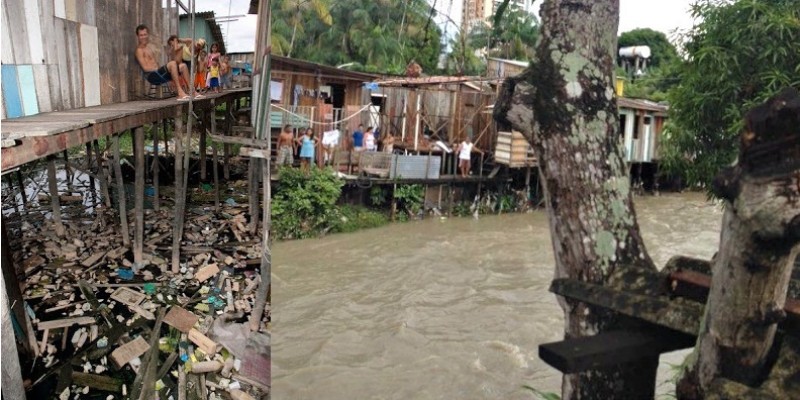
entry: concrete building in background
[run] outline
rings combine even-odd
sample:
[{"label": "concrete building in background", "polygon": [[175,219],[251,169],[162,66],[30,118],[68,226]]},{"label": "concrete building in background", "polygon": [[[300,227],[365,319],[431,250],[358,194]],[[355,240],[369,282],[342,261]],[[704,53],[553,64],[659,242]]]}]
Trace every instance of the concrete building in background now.
[{"label": "concrete building in background", "polygon": [[[488,27],[492,27],[492,18],[496,10],[503,0],[463,0],[462,11],[462,31],[468,32],[474,27],[480,24],[483,24]],[[510,0],[509,7],[515,7],[530,12],[532,2],[524,0]]]}]

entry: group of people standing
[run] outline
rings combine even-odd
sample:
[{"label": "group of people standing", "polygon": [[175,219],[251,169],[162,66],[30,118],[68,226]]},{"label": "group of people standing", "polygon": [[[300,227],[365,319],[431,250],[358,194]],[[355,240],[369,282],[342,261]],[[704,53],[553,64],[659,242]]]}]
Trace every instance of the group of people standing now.
[{"label": "group of people standing", "polygon": [[[319,143],[312,128],[301,129],[303,133],[300,137],[295,138],[292,126],[287,124],[283,128],[277,140],[277,157],[276,162],[277,166],[286,165],[292,166],[294,162],[294,155],[300,147],[299,155],[301,162],[301,169],[307,172],[313,164],[315,155],[315,150]],[[368,127],[365,131],[361,123],[352,135],[353,150],[357,152],[370,151],[378,151],[376,135],[372,126]],[[469,177],[471,168],[471,155],[473,150],[483,154],[483,151],[474,146],[468,135],[455,149],[459,162],[459,172],[462,177]],[[383,152],[392,153],[394,149],[394,136],[389,132],[380,140]]]},{"label": "group of people standing", "polygon": [[292,125],[285,125],[277,140],[277,158],[276,163],[278,166],[287,165],[292,166],[294,163],[294,156],[299,146],[300,150],[299,156],[301,161],[301,170],[308,172],[315,156],[315,149],[319,142],[317,138],[315,138],[313,129],[309,127],[304,130],[303,135],[296,139],[292,131]]},{"label": "group of people standing", "polygon": [[[167,41],[170,53],[168,62],[159,68],[156,58],[157,51],[149,41],[149,27],[140,24],[136,29],[138,43],[135,55],[146,80],[152,84],[157,85],[169,83],[176,92],[179,101],[189,100],[190,85],[194,88],[195,94],[194,98],[202,98],[204,93],[208,91],[219,93],[222,88],[230,88],[231,67],[228,56],[223,56],[220,52],[220,45],[216,43],[211,44],[210,53],[206,53],[206,41],[202,38],[195,40],[188,38],[180,38],[176,35],[170,36]],[[190,79],[191,66],[196,62],[194,79]]]},{"label": "group of people standing", "polygon": [[[220,45],[216,43],[211,44],[209,51],[206,51],[206,41],[202,37],[194,41],[189,38],[180,38],[176,35],[171,35],[168,40],[168,44],[172,50],[173,56],[176,62],[180,62],[186,65],[189,71],[196,60],[195,69],[195,76],[193,80],[193,84],[195,91],[201,93],[212,92],[219,93],[221,89],[230,87],[230,81],[231,71],[229,57],[220,53]],[[192,45],[194,45],[194,58],[192,58]]]},{"label": "group of people standing", "polygon": [[[354,131],[352,136],[353,148],[354,151],[378,151],[378,139],[380,135],[371,126],[364,130],[363,124],[359,124],[358,129]],[[380,143],[382,146],[382,151],[388,153],[392,153],[394,145],[394,136],[388,131],[383,138],[380,138]]]}]

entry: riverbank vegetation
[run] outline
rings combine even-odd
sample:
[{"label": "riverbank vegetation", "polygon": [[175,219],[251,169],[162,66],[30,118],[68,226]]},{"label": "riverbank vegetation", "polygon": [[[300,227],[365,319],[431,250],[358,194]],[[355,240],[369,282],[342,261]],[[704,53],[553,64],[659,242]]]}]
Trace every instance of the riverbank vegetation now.
[{"label": "riverbank vegetation", "polygon": [[279,170],[280,180],[272,202],[272,228],[277,239],[299,239],[315,237],[328,233],[348,232],[385,225],[389,220],[385,214],[362,206],[346,205],[337,204],[341,197],[344,181],[334,175],[330,169],[311,169],[308,173],[296,168],[283,167]]}]

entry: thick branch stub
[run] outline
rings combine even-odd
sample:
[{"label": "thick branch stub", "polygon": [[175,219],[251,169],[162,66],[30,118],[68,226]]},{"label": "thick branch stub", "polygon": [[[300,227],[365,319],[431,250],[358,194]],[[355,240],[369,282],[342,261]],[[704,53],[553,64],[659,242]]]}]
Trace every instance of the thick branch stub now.
[{"label": "thick branch stub", "polygon": [[741,144],[739,158],[739,164],[747,172],[760,175],[794,171],[800,169],[800,95],[795,88],[786,88],[777,95],[761,105],[755,107],[746,114],[745,121],[745,129],[741,136]]},{"label": "thick branch stub", "polygon": [[527,138],[529,142],[533,143],[533,134],[534,114],[532,106],[536,91],[534,87],[527,82],[527,78],[532,72],[532,68],[530,67],[520,75],[508,78],[503,83],[493,111],[493,117],[498,124],[498,130],[509,130],[513,129],[519,131]]}]

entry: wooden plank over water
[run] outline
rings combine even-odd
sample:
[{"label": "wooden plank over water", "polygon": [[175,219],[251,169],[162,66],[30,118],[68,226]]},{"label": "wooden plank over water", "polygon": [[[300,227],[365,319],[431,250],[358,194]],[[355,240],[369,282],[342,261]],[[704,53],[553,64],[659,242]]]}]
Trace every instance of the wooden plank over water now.
[{"label": "wooden plank over water", "polygon": [[665,330],[659,334],[654,332],[637,332],[625,330],[602,333],[594,336],[569,339],[557,342],[543,344],[539,346],[539,358],[563,373],[568,374],[626,363],[649,357],[657,356],[663,353],[694,346],[696,340],[695,336],[671,332]]},{"label": "wooden plank over water", "polygon": [[[3,147],[2,152],[2,169],[3,173],[31,161],[116,133],[142,125],[174,117],[176,112],[185,113],[186,102],[180,102],[174,99],[166,100],[129,102],[41,114],[9,120],[3,120],[0,124],[3,139],[17,139],[17,145],[12,147]],[[232,100],[248,96],[250,88],[229,91],[209,96],[205,99],[194,101],[196,110],[210,109],[210,99]],[[3,86],[4,91],[9,88]]]}]

